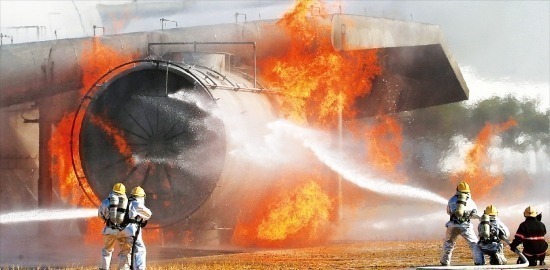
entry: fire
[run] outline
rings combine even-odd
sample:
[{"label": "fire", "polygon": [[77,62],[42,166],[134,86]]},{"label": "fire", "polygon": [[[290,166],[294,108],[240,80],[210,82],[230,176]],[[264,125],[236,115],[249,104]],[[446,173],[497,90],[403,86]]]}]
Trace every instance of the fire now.
[{"label": "fire", "polygon": [[262,246],[266,247],[293,246],[303,246],[324,241],[328,238],[325,233],[329,224],[330,212],[332,208],[332,201],[318,183],[318,176],[306,176],[302,184],[295,186],[292,190],[288,187],[282,187],[277,191],[267,196],[252,212],[250,216],[241,216],[239,222],[235,228],[233,239],[234,243],[245,246]]},{"label": "fire", "polygon": [[[299,123],[307,123],[320,127],[334,127],[337,123],[340,111],[344,119],[350,119],[356,114],[356,110],[353,106],[356,98],[370,94],[373,78],[381,73],[381,68],[378,63],[377,50],[351,51],[337,51],[333,48],[330,36],[330,25],[325,18],[327,14],[322,2],[311,1],[297,1],[295,9],[287,13],[278,23],[288,34],[290,38],[290,45],[283,57],[270,58],[260,63],[262,70],[262,78],[268,82],[274,89],[278,89],[282,94],[281,106],[286,117]],[[320,18],[307,17],[313,5],[320,6]]]},{"label": "fire", "polygon": [[[74,134],[78,135],[82,121],[83,113],[72,112],[65,115],[56,126],[49,143],[49,149],[52,156],[52,173],[57,177],[59,189],[61,197],[67,199],[67,203],[77,206],[94,206],[99,204],[100,200],[93,192],[90,187],[85,178],[78,179],[77,176],[83,177],[84,173],[78,163],[80,159],[78,151],[73,151],[74,161],[78,162],[74,168],[71,153],[72,149],[79,149],[79,140],[72,137],[73,120],[75,129]],[[84,49],[81,58],[80,66],[82,70],[82,88],[80,92],[83,96],[101,76],[116,66],[132,60],[133,56],[129,55],[122,55],[111,48],[102,44],[98,39],[93,38],[88,47]],[[110,136],[115,140],[115,144],[119,149],[121,153],[129,153],[129,148],[121,136],[112,125],[107,122],[92,118],[92,122],[100,127]],[[103,225],[101,219],[89,219],[87,222],[87,233],[84,238],[86,242],[99,242],[101,238],[100,232]]]},{"label": "fire", "polygon": [[161,243],[163,240],[163,232],[161,228],[151,228],[145,227],[147,228],[142,229],[140,233],[142,236],[145,243]]},{"label": "fire", "polygon": [[402,134],[402,129],[399,123],[393,118],[389,116],[380,116],[378,119],[378,123],[372,126],[366,128],[365,136],[364,136],[367,143],[367,161],[375,167],[375,168],[384,172],[393,173],[397,171],[397,167],[402,161],[403,157],[401,147],[403,141]]},{"label": "fire", "polygon": [[[336,51],[332,44],[330,19],[323,1],[303,0],[296,2],[295,7],[276,23],[288,34],[290,45],[281,56],[265,59],[260,62],[262,79],[273,89],[279,90],[280,96],[280,107],[285,117],[300,124],[313,126],[320,129],[333,130],[341,119],[345,119],[346,124],[360,130],[364,130],[363,126],[353,120],[357,113],[355,103],[358,98],[369,95],[372,88],[372,80],[382,72],[378,59],[378,51],[374,49],[355,51]],[[324,167],[320,163],[310,169],[313,173],[303,172],[296,174],[285,173],[292,181],[281,179],[279,189],[262,200],[262,204],[254,204],[251,217],[244,215],[240,217],[233,236],[233,242],[240,245],[253,246],[309,245],[327,240],[329,236],[324,234],[327,224],[335,221],[334,202],[338,200],[336,192],[332,194],[326,192],[320,183],[335,183],[335,176],[326,172],[323,180],[319,171]],[[381,139],[369,138],[367,149],[374,154],[368,160],[387,170],[395,169],[396,165],[402,158],[398,149],[401,143],[401,129],[395,120],[387,116],[379,125],[364,132],[366,136],[376,136]],[[315,17],[307,17],[312,13],[312,9],[318,10]],[[390,143],[391,147],[381,146]],[[289,168],[282,168],[283,172]]]},{"label": "fire", "polygon": [[[85,179],[78,179],[73,168],[71,156],[71,133],[73,121],[75,120],[75,113],[71,113],[64,116],[55,128],[55,130],[48,144],[49,149],[52,156],[52,174],[57,176],[59,192],[61,197],[67,200],[66,203],[76,206],[89,207],[99,204],[99,199],[92,191]],[[97,219],[88,219],[86,226],[87,233],[84,238],[85,242],[89,243],[94,242],[99,242],[101,238],[100,232],[103,225],[101,220]],[[73,146],[78,148],[78,140],[72,140]],[[80,176],[83,174],[81,168],[76,170]],[[81,122],[81,117],[76,118],[77,123]],[[75,159],[79,159],[77,153]],[[87,190],[85,194],[83,190]]]},{"label": "fire", "polygon": [[[71,113],[64,116],[55,128],[52,138],[50,139],[48,147],[53,158],[52,167],[52,173],[58,177],[59,189],[61,197],[67,199],[67,203],[74,205],[85,206],[92,206],[99,203],[99,199],[93,195],[93,193],[87,182],[78,180],[72,165],[71,152],[71,133],[73,121],[75,117],[75,113]],[[82,184],[82,189],[85,189],[89,195],[91,194],[91,201],[86,198],[80,186]],[[73,140],[72,143],[77,144],[74,147],[78,148],[78,140]],[[79,175],[83,172],[79,169]]]},{"label": "fire", "polygon": [[452,181],[455,185],[460,181],[464,181],[469,184],[473,194],[477,197],[482,198],[486,196],[493,188],[502,183],[503,179],[503,175],[494,175],[490,173],[486,167],[488,161],[488,150],[492,137],[495,136],[518,124],[514,119],[509,119],[508,121],[499,125],[495,125],[487,123],[477,136],[473,146],[468,152],[465,160],[466,166],[465,170],[452,176]]},{"label": "fire", "polygon": [[266,219],[263,219],[258,228],[258,238],[268,240],[275,241],[284,240],[289,235],[293,235],[307,227],[312,228],[306,232],[309,239],[319,239],[318,232],[322,223],[328,221],[331,202],[329,198],[316,182],[310,181],[290,194],[283,194],[277,203],[270,206],[271,210]]},{"label": "fire", "polygon": [[94,83],[111,69],[115,68],[117,66],[135,59],[135,55],[130,54],[124,55],[110,47],[105,45],[97,38],[92,38],[85,48],[82,53],[80,66],[82,70],[82,88],[80,92],[83,96],[92,87]]},{"label": "fire", "polygon": [[[89,119],[92,123],[102,129],[114,142],[115,146],[123,156],[130,156],[132,153],[130,147],[126,141],[123,133],[120,129],[116,128],[114,124],[105,119],[103,119],[97,116],[93,116]],[[133,163],[133,159],[130,159],[130,162]]]}]

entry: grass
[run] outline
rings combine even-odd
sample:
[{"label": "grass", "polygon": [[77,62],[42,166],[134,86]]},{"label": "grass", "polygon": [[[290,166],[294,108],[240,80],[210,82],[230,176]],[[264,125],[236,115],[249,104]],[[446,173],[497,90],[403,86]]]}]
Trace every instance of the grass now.
[{"label": "grass", "polygon": [[[196,257],[189,257],[169,260],[155,261],[154,258],[148,257],[149,262],[147,266],[148,270],[172,270],[179,269],[202,270],[264,269],[404,269],[430,265],[438,265],[442,241],[379,241],[375,242],[362,242],[305,248],[265,250],[252,252]],[[453,255],[453,264],[473,265],[473,263],[468,245],[460,238]],[[510,264],[514,264],[517,256],[507,249],[505,254]],[[96,265],[85,267],[68,267],[64,269],[85,270],[97,269]],[[42,268],[46,269],[61,269],[59,268]],[[14,267],[13,269],[26,269]]]}]

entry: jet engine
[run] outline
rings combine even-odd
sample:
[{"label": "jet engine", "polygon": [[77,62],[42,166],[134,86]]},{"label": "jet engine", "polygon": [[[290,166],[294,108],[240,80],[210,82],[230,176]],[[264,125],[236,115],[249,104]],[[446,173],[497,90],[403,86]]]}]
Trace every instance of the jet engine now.
[{"label": "jet engine", "polygon": [[[88,183],[95,194],[107,194],[114,183],[121,182],[130,187],[142,186],[147,193],[147,204],[155,214],[152,221],[162,226],[177,223],[195,212],[212,194],[219,179],[236,177],[237,172],[225,168],[227,145],[226,130],[231,128],[231,122],[266,123],[274,118],[270,102],[261,88],[255,88],[251,79],[229,72],[223,67],[217,70],[203,66],[157,60],[140,60],[123,64],[102,77],[85,95],[77,113],[73,127],[73,141],[78,141],[72,148],[75,172],[80,172],[79,179]],[[223,54],[210,54],[201,56],[223,64],[228,56]]]}]

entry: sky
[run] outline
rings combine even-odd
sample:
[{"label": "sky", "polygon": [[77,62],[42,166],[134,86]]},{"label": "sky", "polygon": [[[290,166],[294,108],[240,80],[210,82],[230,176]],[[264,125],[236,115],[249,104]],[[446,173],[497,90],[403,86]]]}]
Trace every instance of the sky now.
[{"label": "sky", "polygon": [[[451,52],[458,63],[470,91],[470,104],[492,96],[504,96],[510,94],[519,98],[531,98],[539,100],[541,111],[550,108],[550,1],[358,1],[326,1],[329,10],[336,14],[341,9],[342,13],[382,17],[440,25]],[[1,39],[4,44],[11,42],[12,36],[15,43],[52,39],[91,36],[93,32],[93,26],[103,26],[97,7],[98,4],[105,5],[127,4],[133,1],[85,1],[81,0],[69,1],[26,1],[0,0],[0,33],[10,36]],[[165,18],[174,22],[165,22],[165,27],[175,27],[175,22],[181,27],[235,22],[235,13],[247,14],[247,20],[270,19],[280,18],[292,5],[293,1],[285,0],[276,1],[258,0],[236,1],[138,1],[135,14],[130,14],[131,19],[119,25],[118,29],[105,29],[106,34],[157,30],[161,28],[160,18]],[[23,29],[13,29],[21,26],[39,26]],[[143,13],[136,15],[145,10],[148,14]],[[238,19],[243,20],[242,14]]]}]

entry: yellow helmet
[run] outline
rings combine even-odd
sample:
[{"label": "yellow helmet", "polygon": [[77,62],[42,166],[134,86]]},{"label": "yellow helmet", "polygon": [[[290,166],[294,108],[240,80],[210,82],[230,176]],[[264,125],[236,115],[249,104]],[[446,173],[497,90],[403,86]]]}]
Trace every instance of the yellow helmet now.
[{"label": "yellow helmet", "polygon": [[524,216],[527,217],[536,217],[537,215],[537,211],[534,207],[530,206],[528,206],[524,211]]},{"label": "yellow helmet", "polygon": [[126,190],[125,186],[123,186],[125,185],[121,183],[117,183],[113,186],[112,191],[119,194],[125,194]]},{"label": "yellow helmet", "polygon": [[487,206],[484,212],[484,214],[491,216],[496,216],[498,215],[498,211],[496,207],[494,205],[491,205]]},{"label": "yellow helmet", "polygon": [[463,182],[458,183],[457,187],[457,191],[465,193],[470,193],[470,189],[468,184],[467,183],[462,181]]},{"label": "yellow helmet", "polygon": [[131,192],[132,195],[139,197],[145,197],[146,195],[144,189],[139,186],[138,186],[134,188],[133,188]]}]

